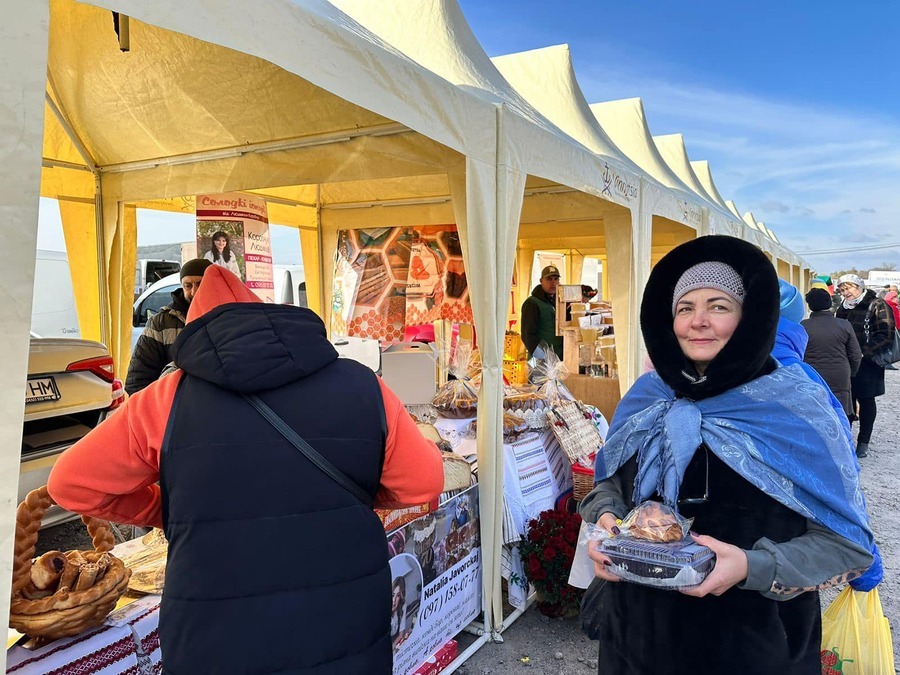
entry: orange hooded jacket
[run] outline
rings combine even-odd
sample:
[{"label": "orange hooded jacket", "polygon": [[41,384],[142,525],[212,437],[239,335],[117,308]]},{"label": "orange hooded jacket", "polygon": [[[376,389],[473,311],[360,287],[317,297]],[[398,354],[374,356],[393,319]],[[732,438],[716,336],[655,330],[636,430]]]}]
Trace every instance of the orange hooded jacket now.
[{"label": "orange hooded jacket", "polygon": [[[76,513],[128,524],[162,527],[162,519],[159,480],[160,452],[172,404],[182,373],[177,371],[163,377],[129,398],[120,409],[60,456],[51,473],[48,485],[49,493],[60,506]],[[375,504],[378,508],[397,508],[425,503],[437,497],[443,489],[443,468],[440,454],[434,443],[424,438],[396,395],[379,379],[385,410],[388,430],[381,481]],[[202,283],[191,304],[187,319],[188,324],[223,303],[260,301],[235,275],[220,267],[212,266],[205,271]]]}]

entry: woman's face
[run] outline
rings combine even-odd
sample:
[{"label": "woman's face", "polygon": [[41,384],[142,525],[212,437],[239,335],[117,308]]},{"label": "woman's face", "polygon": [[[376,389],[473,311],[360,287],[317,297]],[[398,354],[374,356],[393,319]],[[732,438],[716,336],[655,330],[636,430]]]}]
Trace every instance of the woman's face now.
[{"label": "woman's face", "polygon": [[400,608],[400,605],[402,601],[402,595],[399,586],[394,586],[392,593],[392,609],[396,611]]},{"label": "woman's face", "polygon": [[839,286],[838,290],[844,299],[852,300],[858,297],[862,292],[861,288],[854,284],[844,283]]},{"label": "woman's face", "polygon": [[728,342],[733,334],[740,320],[742,312],[742,306],[725,293],[717,289],[702,288],[691,291],[683,296],[676,305],[673,329],[684,355],[693,362],[701,376],[708,365]]},{"label": "woman's face", "polygon": [[217,250],[221,253],[227,245],[227,238],[223,237],[220,237],[213,240]]}]

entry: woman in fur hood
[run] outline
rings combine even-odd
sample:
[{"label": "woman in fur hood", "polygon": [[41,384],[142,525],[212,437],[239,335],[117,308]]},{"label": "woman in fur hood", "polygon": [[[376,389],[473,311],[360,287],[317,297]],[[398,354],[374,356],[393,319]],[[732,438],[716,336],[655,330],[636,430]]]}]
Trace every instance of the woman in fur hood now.
[{"label": "woman in fur hood", "polygon": [[[581,515],[614,535],[619,533],[616,522],[644,500],[662,501],[693,521],[691,538],[716,553],[716,566],[700,585],[677,592],[624,582],[612,572],[612,562],[595,547],[590,550],[598,578],[586,595],[600,644],[599,673],[734,673],[750,669],[784,675],[816,675],[820,672],[821,624],[818,589],[858,578],[873,564],[873,543],[848,427],[831,406],[827,389],[809,378],[799,365],[781,366],[771,357],[779,315],[779,289],[775,270],[765,255],[751,244],[732,237],[708,235],[677,247],[653,269],[640,307],[642,333],[656,371],[643,375],[621,401],[594,471],[598,484],[581,505]],[[880,578],[878,570],[866,574],[870,589]]]}]

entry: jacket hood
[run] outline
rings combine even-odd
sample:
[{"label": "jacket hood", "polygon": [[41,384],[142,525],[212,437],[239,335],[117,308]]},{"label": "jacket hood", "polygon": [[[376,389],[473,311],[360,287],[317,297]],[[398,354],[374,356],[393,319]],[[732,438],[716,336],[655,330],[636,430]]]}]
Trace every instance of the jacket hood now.
[{"label": "jacket hood", "polygon": [[[748,242],[730,236],[713,235],[700,237],[676,247],[653,268],[644,292],[640,317],[642,333],[650,357],[660,376],[677,394],[696,400],[713,396],[770,372],[778,366],[770,356],[779,319],[780,298],[778,280],[773,264],[762,251]],[[691,361],[684,356],[673,330],[672,304],[675,287],[684,272],[694,265],[706,261],[718,261],[730,265],[741,277],[745,291],[741,319],[732,337],[707,367],[702,378]]]},{"label": "jacket hood", "polygon": [[803,326],[791,320],[781,317],[778,324],[772,356],[784,365],[789,365],[803,360],[809,339],[809,335]]},{"label": "jacket hood", "polygon": [[327,339],[324,322],[310,310],[291,306],[262,303],[235,275],[221,267],[210,267],[205,273],[200,287],[191,303],[186,326],[174,343],[174,360],[176,365],[190,375],[199,377],[231,391],[250,393],[273,389],[310,375],[337,359],[337,352]]},{"label": "jacket hood", "polygon": [[190,304],[184,296],[184,292],[181,287],[170,293],[172,300],[169,306],[174,310],[181,313],[185,317],[187,316],[190,306]]}]

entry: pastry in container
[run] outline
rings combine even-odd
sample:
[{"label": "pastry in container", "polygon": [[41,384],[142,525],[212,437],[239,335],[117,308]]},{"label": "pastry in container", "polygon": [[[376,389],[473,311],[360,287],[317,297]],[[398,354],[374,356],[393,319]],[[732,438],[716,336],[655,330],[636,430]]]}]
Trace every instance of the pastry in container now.
[{"label": "pastry in container", "polygon": [[664,543],[647,541],[625,536],[617,536],[601,541],[599,548],[611,561],[609,571],[627,581],[653,587],[676,590],[689,588],[699,585],[715,567],[715,555],[710,549],[691,540]]}]

